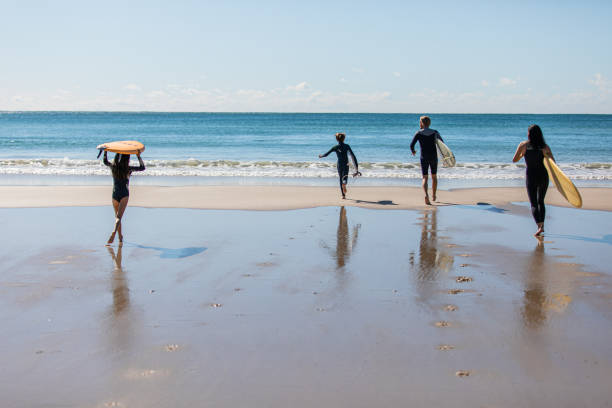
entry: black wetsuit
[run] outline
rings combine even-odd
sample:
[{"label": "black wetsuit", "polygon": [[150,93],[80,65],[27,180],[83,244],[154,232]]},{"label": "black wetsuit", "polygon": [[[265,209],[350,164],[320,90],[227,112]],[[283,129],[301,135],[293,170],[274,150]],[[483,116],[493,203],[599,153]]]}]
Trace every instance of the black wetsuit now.
[{"label": "black wetsuit", "polygon": [[342,189],[342,185],[347,183],[349,171],[349,161],[348,154],[350,153],[354,163],[355,167],[355,171],[358,171],[358,163],[356,158],[352,150],[349,145],[342,142],[335,146],[331,148],[328,152],[322,155],[322,157],[328,156],[332,152],[336,152],[338,161],[337,164],[341,191]]},{"label": "black wetsuit", "polygon": [[528,143],[524,156],[526,165],[526,185],[527,191],[531,205],[532,214],[536,223],[540,223],[544,222],[545,216],[545,207],[544,200],[549,183],[549,176],[543,162],[544,154],[542,150],[533,147]]},{"label": "black wetsuit", "polygon": [[427,176],[429,168],[431,168],[431,174],[433,175],[437,174],[438,157],[437,156],[436,138],[444,141],[436,130],[428,128],[420,130],[415,134],[411,143],[410,148],[413,153],[416,153],[415,148],[415,143],[419,142],[421,153],[420,157],[421,163],[422,174]]},{"label": "black wetsuit", "polygon": [[[113,187],[112,198],[117,201],[120,202],[122,198],[129,196],[129,188],[128,190],[129,182],[129,177],[133,171],[144,171],[145,167],[142,161],[139,167],[129,166],[128,174],[126,178],[121,178],[113,176]],[[113,165],[108,161],[107,156],[105,151],[104,160],[104,164],[112,168]]]}]

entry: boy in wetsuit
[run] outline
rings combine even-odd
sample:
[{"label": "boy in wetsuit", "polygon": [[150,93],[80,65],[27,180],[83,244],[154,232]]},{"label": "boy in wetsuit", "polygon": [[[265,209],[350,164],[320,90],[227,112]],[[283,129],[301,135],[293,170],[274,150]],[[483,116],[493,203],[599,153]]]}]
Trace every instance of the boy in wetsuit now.
[{"label": "boy in wetsuit", "polygon": [[336,153],[338,161],[337,166],[339,177],[342,199],[346,198],[349,169],[349,162],[348,155],[350,152],[355,168],[355,173],[353,173],[353,177],[355,177],[362,174],[358,170],[358,162],[352,150],[349,145],[344,143],[345,137],[345,133],[336,133],[335,137],[338,142],[338,144],[330,149],[327,153],[318,156],[320,158],[328,156],[332,151]]},{"label": "boy in wetsuit", "polygon": [[431,167],[432,183],[432,191],[433,201],[436,201],[437,183],[437,167],[438,161],[437,152],[436,139],[443,140],[437,131],[429,128],[432,120],[427,116],[421,116],[419,122],[421,130],[416,132],[410,145],[412,155],[416,155],[415,146],[418,140],[420,147],[421,153],[420,157],[422,174],[422,186],[425,193],[425,204],[431,205],[428,193],[428,172]]}]

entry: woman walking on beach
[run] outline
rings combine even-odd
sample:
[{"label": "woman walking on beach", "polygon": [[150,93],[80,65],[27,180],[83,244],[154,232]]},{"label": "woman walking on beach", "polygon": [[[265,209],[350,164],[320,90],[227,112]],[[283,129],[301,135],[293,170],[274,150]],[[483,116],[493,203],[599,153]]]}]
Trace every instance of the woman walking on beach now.
[{"label": "woman walking on beach", "polygon": [[554,162],[554,158],[550,148],[545,142],[541,128],[535,124],[528,127],[527,138],[529,140],[521,142],[518,146],[513,159],[516,164],[524,156],[526,165],[526,185],[527,191],[531,205],[531,209],[533,216],[538,228],[534,236],[539,237],[544,231],[545,207],[544,201],[549,183],[549,177],[543,161],[544,157],[550,157]]},{"label": "woman walking on beach", "polygon": [[348,155],[350,152],[355,168],[355,173],[353,173],[353,177],[355,177],[362,174],[358,170],[358,162],[352,150],[349,145],[344,143],[345,137],[345,133],[336,133],[335,136],[338,144],[330,149],[327,153],[318,156],[321,158],[328,156],[332,151],[336,153],[338,161],[337,162],[337,171],[338,169],[340,187],[342,195],[342,199],[346,198],[349,169],[349,162]]},{"label": "woman walking on beach", "polygon": [[119,233],[119,242],[123,243],[123,237],[121,227],[121,220],[127,206],[129,198],[129,178],[132,172],[137,171],[145,171],[145,166],[139,152],[137,156],[139,163],[138,167],[129,166],[129,161],[130,155],[124,154],[116,154],[112,164],[108,160],[106,151],[105,150],[103,160],[104,164],[111,168],[114,183],[112,197],[112,202],[116,218],[114,228],[106,244],[112,244],[114,240],[116,233]]}]

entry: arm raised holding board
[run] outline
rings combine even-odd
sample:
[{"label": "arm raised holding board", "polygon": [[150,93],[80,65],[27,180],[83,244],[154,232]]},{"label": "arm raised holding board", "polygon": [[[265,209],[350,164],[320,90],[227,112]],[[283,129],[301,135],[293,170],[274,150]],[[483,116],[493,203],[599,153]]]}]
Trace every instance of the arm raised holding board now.
[{"label": "arm raised holding board", "polygon": [[[129,199],[129,179],[132,172],[145,171],[145,165],[139,153],[145,150],[142,143],[135,141],[122,141],[102,144],[97,147],[100,151],[99,155],[104,152],[103,162],[106,166],[110,167],[113,178],[113,182],[112,203],[115,215],[115,221],[114,228],[107,242],[107,245],[113,244],[117,232],[119,235],[120,246],[123,241],[121,222],[124,213],[127,207]],[[129,165],[131,154],[136,154],[140,165],[136,167]],[[107,153],[110,151],[116,153],[112,163],[108,161]]]}]

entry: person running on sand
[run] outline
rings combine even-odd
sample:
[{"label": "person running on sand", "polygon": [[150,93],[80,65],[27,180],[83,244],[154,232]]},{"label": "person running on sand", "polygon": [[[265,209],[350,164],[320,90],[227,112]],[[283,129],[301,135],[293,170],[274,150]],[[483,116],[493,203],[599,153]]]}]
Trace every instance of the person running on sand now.
[{"label": "person running on sand", "polygon": [[342,199],[346,198],[349,169],[349,162],[348,155],[350,152],[355,168],[355,173],[353,173],[353,177],[355,177],[362,174],[358,170],[358,162],[352,150],[349,145],[344,143],[345,137],[345,133],[336,133],[335,136],[338,144],[330,149],[328,152],[318,156],[321,158],[328,156],[331,152],[335,152],[337,156],[337,168],[339,176],[340,187],[342,195]]},{"label": "person running on sand", "polygon": [[437,194],[437,171],[438,159],[437,154],[436,139],[443,141],[438,131],[429,128],[432,120],[427,116],[421,116],[419,122],[421,130],[417,131],[412,140],[410,147],[413,157],[416,153],[415,148],[415,143],[419,142],[421,152],[420,157],[422,176],[422,185],[425,195],[425,204],[431,205],[428,193],[428,175],[429,169],[431,169],[432,181],[432,195],[433,201],[437,201],[436,192]]},{"label": "person running on sand", "polygon": [[112,202],[115,214],[115,222],[114,229],[107,242],[108,246],[113,243],[116,233],[119,232],[119,242],[123,243],[123,237],[121,227],[121,219],[128,204],[129,196],[129,178],[132,172],[137,171],[145,171],[145,165],[139,153],[137,155],[140,165],[136,167],[129,166],[129,159],[130,155],[122,154],[116,154],[112,164],[108,161],[106,150],[103,159],[104,164],[111,168],[114,183],[112,197]]},{"label": "person running on sand", "polygon": [[529,126],[527,134],[528,140],[521,142],[518,146],[513,159],[516,164],[524,156],[526,165],[526,186],[531,206],[531,211],[538,228],[534,236],[539,237],[544,231],[545,209],[544,201],[549,183],[549,177],[543,161],[544,157],[548,157],[554,161],[554,158],[550,148],[545,142],[541,128],[536,124]]}]

